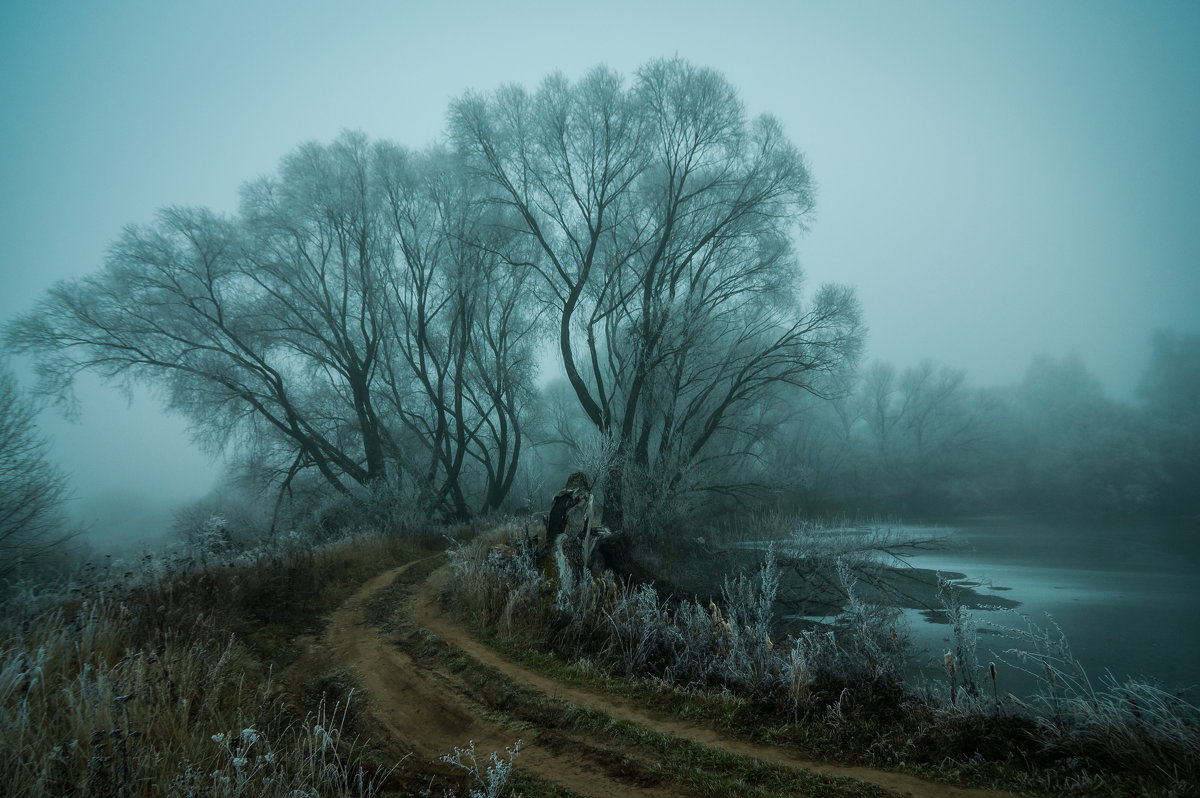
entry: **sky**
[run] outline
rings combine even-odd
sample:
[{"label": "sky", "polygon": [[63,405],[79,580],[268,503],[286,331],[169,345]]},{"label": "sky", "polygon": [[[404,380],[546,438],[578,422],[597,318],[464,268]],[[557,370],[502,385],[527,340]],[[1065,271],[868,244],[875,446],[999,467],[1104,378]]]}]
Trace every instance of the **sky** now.
[{"label": "sky", "polygon": [[[1200,60],[1200,2],[1090,0],[957,2],[722,2],[304,2],[42,2],[3,3],[0,21],[0,321],[27,310],[53,282],[94,272],[125,224],[146,222],[165,205],[200,205],[231,213],[243,182],[273,171],[280,158],[304,141],[328,142],[348,128],[417,148],[441,139],[448,104],[469,89],[486,91],[512,81],[532,88],[556,69],[573,79],[602,62],[628,76],[653,58],[677,56],[720,70],[740,92],[749,114],[772,113],[806,156],[818,186],[817,209],[797,247],[811,287],[833,281],[856,286],[870,330],[867,355],[907,367],[925,359],[966,369],[974,384],[1014,384],[1036,354],[1079,355],[1115,398],[1131,398],[1156,328],[1200,329]],[[81,384],[79,421],[43,416],[55,460],[72,475],[78,515],[99,527],[157,523],[172,505],[207,492],[222,463],[192,446],[183,420],[165,415],[146,391],[128,397],[94,379]],[[129,520],[137,504],[161,508],[158,520]]]}]

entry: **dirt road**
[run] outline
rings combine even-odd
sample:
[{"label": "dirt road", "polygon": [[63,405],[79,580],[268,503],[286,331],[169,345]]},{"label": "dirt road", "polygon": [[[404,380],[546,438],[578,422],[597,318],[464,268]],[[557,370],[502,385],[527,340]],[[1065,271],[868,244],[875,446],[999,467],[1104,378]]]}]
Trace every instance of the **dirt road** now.
[{"label": "dirt road", "polygon": [[[480,759],[523,739],[517,766],[581,796],[630,798],[634,796],[689,796],[712,791],[701,786],[653,776],[657,765],[644,753],[617,750],[601,741],[540,739],[538,729],[511,729],[478,706],[456,676],[443,668],[426,666],[396,644],[398,638],[368,625],[365,616],[369,601],[415,563],[389,571],[371,580],[331,616],[323,641],[337,659],[358,673],[371,701],[371,711],[398,743],[422,757],[434,759],[474,740]],[[406,623],[433,633],[447,648],[454,648],[503,674],[516,683],[550,699],[598,712],[646,729],[718,750],[785,767],[796,773],[829,777],[829,781],[808,794],[885,794],[940,798],[979,798],[1009,794],[958,788],[925,781],[906,775],[858,767],[844,767],[803,760],[785,750],[724,737],[709,727],[654,715],[621,698],[566,685],[506,659],[471,637],[467,630],[440,609],[436,597],[449,571],[443,566],[420,586],[401,611]]]}]

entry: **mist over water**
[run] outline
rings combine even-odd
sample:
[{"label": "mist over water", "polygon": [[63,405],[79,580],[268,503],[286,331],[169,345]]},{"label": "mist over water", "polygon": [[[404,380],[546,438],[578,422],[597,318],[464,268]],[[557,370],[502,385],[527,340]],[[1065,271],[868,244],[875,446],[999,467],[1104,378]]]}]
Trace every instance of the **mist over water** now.
[{"label": "mist over water", "polygon": [[[948,545],[944,551],[919,553],[911,558],[912,566],[953,575],[955,582],[983,596],[976,600],[986,605],[989,595],[1020,603],[1014,610],[971,610],[979,628],[978,657],[983,663],[999,657],[1021,666],[1018,656],[1004,653],[1008,648],[1027,648],[1027,644],[1004,636],[1004,629],[1027,630],[1026,618],[1057,641],[1060,629],[1074,654],[1095,685],[1107,670],[1119,679],[1144,676],[1173,689],[1191,688],[1200,683],[1200,638],[1193,632],[1200,627],[1200,522],[1194,519],[1063,520],[1052,521],[1013,517],[962,520],[951,524]],[[906,613],[913,639],[932,675],[938,677],[943,652],[956,644],[941,614],[911,610]],[[1007,675],[1001,691],[1032,692],[1035,679],[1003,667]],[[1022,665],[1037,673],[1035,663]]]}]

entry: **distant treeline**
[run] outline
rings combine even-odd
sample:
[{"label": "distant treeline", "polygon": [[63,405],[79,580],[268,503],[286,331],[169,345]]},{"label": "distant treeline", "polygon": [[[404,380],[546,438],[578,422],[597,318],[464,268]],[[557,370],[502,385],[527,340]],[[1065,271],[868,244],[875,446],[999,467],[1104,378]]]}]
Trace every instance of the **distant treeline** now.
[{"label": "distant treeline", "polygon": [[972,388],[964,371],[927,364],[901,371],[883,362],[863,369],[843,396],[828,401],[810,400],[793,417],[765,460],[794,480],[794,492],[780,496],[781,503],[808,511],[923,515],[992,512],[1095,514],[1194,514],[1200,511],[1200,335],[1161,330],[1152,338],[1152,353],[1132,403],[1111,399],[1077,356],[1035,359],[1018,385],[1001,388]]},{"label": "distant treeline", "polygon": [[[808,393],[793,402],[763,402],[742,418],[754,422],[754,455],[714,460],[690,477],[690,486],[667,491],[670,474],[647,471],[623,493],[632,528],[660,535],[769,510],[808,516],[903,516],[908,518],[993,513],[1088,516],[1198,514],[1200,504],[1200,335],[1163,331],[1153,336],[1151,356],[1132,402],[1112,400],[1078,356],[1035,358],[1018,384],[1005,387],[972,387],[965,371],[927,363],[903,370],[879,361],[846,376],[840,390],[824,397]],[[402,495],[367,493],[350,502],[323,495],[319,481],[296,480],[282,515],[273,525],[270,506],[258,491],[231,490],[235,482],[180,514],[178,533],[193,542],[207,542],[216,527],[236,547],[261,538],[272,525],[319,536],[324,528],[416,520],[424,510]],[[574,410],[571,386],[556,380],[530,396],[525,412],[529,442],[502,512],[520,515],[548,510],[552,496],[574,469],[589,474],[599,500],[607,501],[605,474],[620,455],[613,440],[602,437]]]}]

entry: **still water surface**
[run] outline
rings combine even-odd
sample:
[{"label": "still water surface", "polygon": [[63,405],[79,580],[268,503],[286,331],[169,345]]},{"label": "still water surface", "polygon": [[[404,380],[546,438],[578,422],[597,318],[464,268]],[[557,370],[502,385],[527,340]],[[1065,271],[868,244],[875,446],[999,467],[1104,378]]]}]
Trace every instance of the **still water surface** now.
[{"label": "still water surface", "polygon": [[[974,610],[980,631],[978,655],[983,663],[1010,648],[1017,642],[990,631],[993,625],[1025,629],[1023,615],[1043,629],[1049,626],[1047,614],[1059,625],[1069,641],[1072,652],[1096,685],[1106,669],[1119,678],[1134,675],[1149,677],[1169,688],[1185,688],[1200,683],[1200,520],[1047,521],[996,517],[970,519],[949,524],[948,546],[935,551],[918,553],[909,560],[914,567],[963,575],[958,581],[977,584],[975,592],[1020,602],[1014,610]],[[951,643],[950,628],[915,610],[906,612],[919,663],[937,666]],[[924,538],[927,527],[901,527],[901,532]],[[1022,694],[1029,685],[1023,681],[1004,688]]]}]

